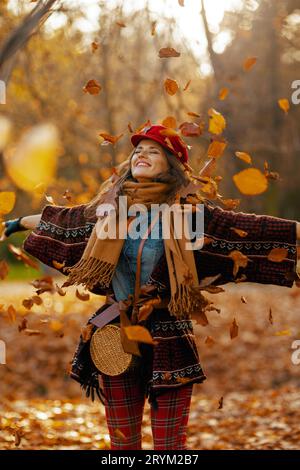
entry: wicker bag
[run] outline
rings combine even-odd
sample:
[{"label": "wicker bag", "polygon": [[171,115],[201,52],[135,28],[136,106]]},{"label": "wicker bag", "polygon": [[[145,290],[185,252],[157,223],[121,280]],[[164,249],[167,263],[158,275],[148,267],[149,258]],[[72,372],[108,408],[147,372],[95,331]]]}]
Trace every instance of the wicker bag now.
[{"label": "wicker bag", "polygon": [[91,357],[97,369],[106,375],[113,376],[121,374],[136,367],[139,363],[139,357],[124,351],[121,340],[121,329],[119,324],[108,324],[102,328],[98,328],[92,336],[90,343],[90,351]]}]

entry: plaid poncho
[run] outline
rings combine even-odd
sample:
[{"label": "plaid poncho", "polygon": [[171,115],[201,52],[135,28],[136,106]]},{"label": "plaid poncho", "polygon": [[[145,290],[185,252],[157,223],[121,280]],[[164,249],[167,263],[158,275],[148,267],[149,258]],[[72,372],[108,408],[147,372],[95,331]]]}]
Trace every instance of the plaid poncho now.
[{"label": "plaid poncho", "polygon": [[[245,268],[239,268],[238,277],[244,275],[246,281],[292,287],[297,260],[296,221],[269,216],[223,210],[206,203],[205,208],[204,225],[205,235],[211,239],[202,249],[194,252],[199,281],[206,277],[222,274],[212,285],[221,285],[235,280],[233,273],[233,260],[227,256],[232,250],[239,250],[251,260]],[[194,336],[192,320],[188,318],[178,321],[165,309],[154,309],[148,320],[146,326],[158,344],[154,347],[144,344],[140,345],[145,365],[139,378],[145,386],[146,395],[155,406],[155,396],[171,388],[183,386],[187,383],[201,383],[206,379],[199,358]],[[83,212],[85,205],[66,207],[45,205],[39,225],[28,235],[23,244],[23,248],[42,262],[53,268],[53,260],[68,266],[73,266],[81,257],[96,220],[86,222]],[[92,363],[89,352],[89,341],[84,342],[81,337],[74,355],[70,376],[79,382],[93,400],[96,393],[104,404],[106,398],[99,384],[99,372]],[[149,278],[149,283],[156,286],[158,294],[162,297],[169,294],[168,270],[164,254]],[[276,262],[268,260],[267,256],[272,248],[285,248],[288,254],[284,261]],[[105,292],[95,286],[92,293],[103,295],[114,293],[111,286]],[[248,233],[243,238],[231,228],[237,228]],[[103,305],[88,321],[107,307]],[[56,269],[62,273],[61,268]]]}]

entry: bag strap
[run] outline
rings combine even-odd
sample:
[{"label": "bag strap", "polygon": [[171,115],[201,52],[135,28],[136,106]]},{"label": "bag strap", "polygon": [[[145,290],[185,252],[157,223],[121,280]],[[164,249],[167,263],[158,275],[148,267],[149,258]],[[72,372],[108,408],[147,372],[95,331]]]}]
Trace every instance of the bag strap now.
[{"label": "bag strap", "polygon": [[137,263],[135,283],[134,298],[133,304],[132,319],[132,324],[136,324],[137,322],[138,309],[137,304],[140,296],[140,292],[141,270],[141,265],[142,253],[144,245],[146,240],[149,236],[159,217],[159,211],[148,226],[148,227],[139,245],[137,257]]}]

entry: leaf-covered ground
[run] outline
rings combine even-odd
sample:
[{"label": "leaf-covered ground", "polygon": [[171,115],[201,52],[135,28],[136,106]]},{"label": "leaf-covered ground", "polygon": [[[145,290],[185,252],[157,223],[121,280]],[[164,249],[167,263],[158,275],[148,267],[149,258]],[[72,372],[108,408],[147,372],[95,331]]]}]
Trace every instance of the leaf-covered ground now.
[{"label": "leaf-covered ground", "polygon": [[[195,324],[199,353],[208,378],[205,383],[194,387],[190,417],[188,441],[190,449],[298,449],[300,440],[299,422],[300,418],[300,365],[292,364],[292,342],[300,338],[300,327],[299,323],[300,289],[245,283],[225,286],[226,293],[207,294],[222,311],[208,313],[209,325],[205,327]],[[30,302],[21,303],[36,294],[35,288],[27,283],[7,282],[1,281],[1,291],[0,338],[6,342],[6,365],[1,365],[0,449],[108,449],[109,445],[103,406],[100,402],[93,404],[81,394],[79,385],[68,378],[67,371],[81,329],[89,315],[103,302],[101,297],[91,295],[89,300],[80,300],[70,288],[65,296],[46,292],[41,294],[42,304],[30,307]],[[145,408],[143,428],[143,447],[151,450],[152,444],[148,402]],[[235,317],[239,334],[232,340],[229,331]],[[64,279],[58,278],[54,281],[61,285]]]}]

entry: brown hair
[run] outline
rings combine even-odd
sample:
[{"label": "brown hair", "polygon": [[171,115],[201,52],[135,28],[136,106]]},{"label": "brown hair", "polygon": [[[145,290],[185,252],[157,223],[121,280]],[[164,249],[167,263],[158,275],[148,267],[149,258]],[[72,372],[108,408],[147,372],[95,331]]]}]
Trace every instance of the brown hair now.
[{"label": "brown hair", "polygon": [[[190,179],[187,174],[181,162],[172,153],[165,149],[163,149],[169,164],[169,169],[167,172],[159,174],[153,181],[157,181],[170,183],[174,188],[169,198],[173,198],[180,188],[186,186],[190,183]],[[86,206],[84,210],[84,215],[86,219],[96,219],[96,207],[104,201],[104,196],[113,186],[113,177],[111,177],[103,182],[100,187],[99,191],[96,195]],[[135,147],[129,156],[126,160],[116,167],[116,171],[120,178],[118,184],[121,186],[126,179],[134,179],[131,173],[131,159],[135,151]]]}]

